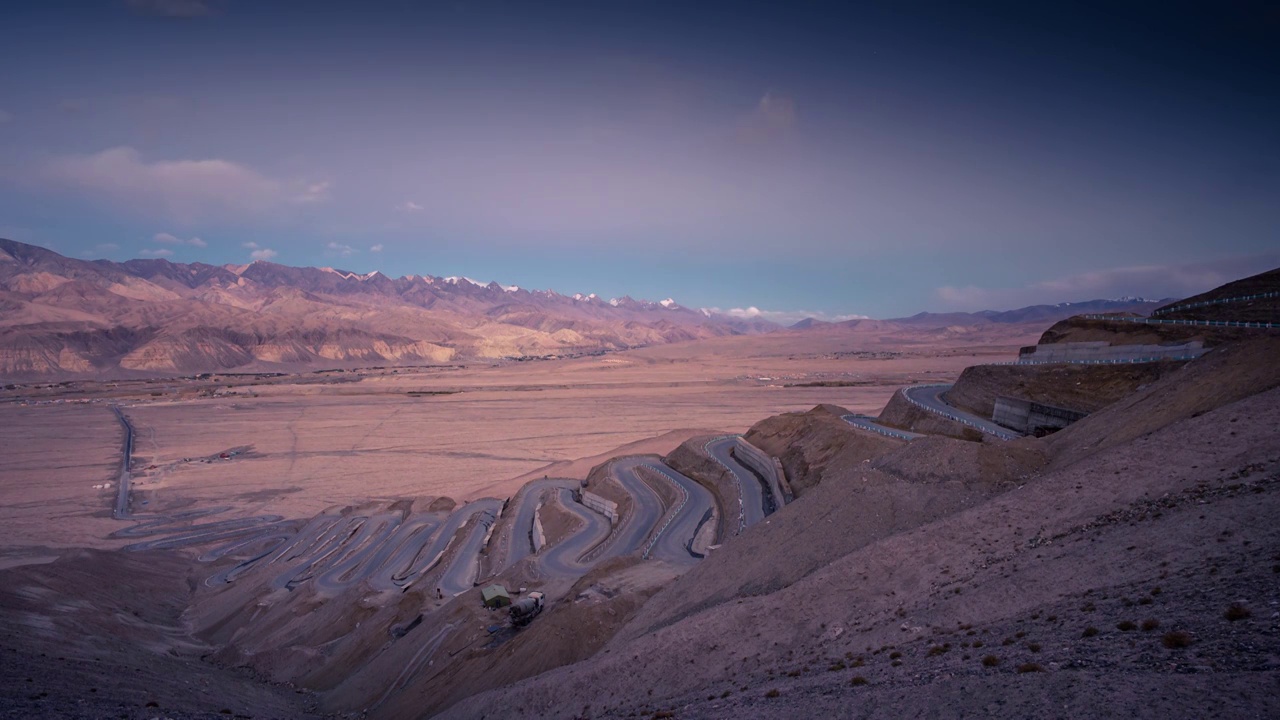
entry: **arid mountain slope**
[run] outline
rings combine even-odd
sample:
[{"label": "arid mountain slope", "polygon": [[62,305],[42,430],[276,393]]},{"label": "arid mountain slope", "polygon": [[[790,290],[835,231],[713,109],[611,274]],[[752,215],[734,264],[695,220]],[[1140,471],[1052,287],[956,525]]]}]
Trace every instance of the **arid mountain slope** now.
[{"label": "arid mountain slope", "polygon": [[[551,716],[795,717],[821,712],[863,717],[1092,716],[1122,712],[1136,717],[1269,716],[1280,710],[1274,693],[1260,691],[1276,683],[1272,610],[1280,535],[1273,522],[1280,485],[1280,398],[1267,356],[1276,350],[1269,339],[1210,353],[1051,438],[999,444],[929,438],[886,450],[863,445],[864,461],[833,446],[805,455],[840,459],[829,468],[808,468],[821,479],[794,503],[744,534],[653,597],[601,652],[588,660],[468,700],[445,711],[449,717],[483,717],[508,707]],[[788,423],[800,444],[829,411],[818,408],[812,418],[771,419],[769,434],[785,445]],[[928,472],[946,457],[979,470],[974,479]],[[981,452],[1011,455],[983,459]]]},{"label": "arid mountain slope", "polygon": [[15,379],[60,376],[82,377],[179,374],[225,370],[288,370],[361,364],[418,364],[470,359],[575,354],[777,329],[769,322],[729,317],[682,307],[670,299],[655,304],[625,297],[607,301],[593,295],[568,296],[452,277],[410,276],[393,279],[376,272],[363,275],[327,268],[295,268],[262,261],[246,265],[177,264],[159,258],[122,262],[72,260],[40,247],[0,239],[0,378]]}]

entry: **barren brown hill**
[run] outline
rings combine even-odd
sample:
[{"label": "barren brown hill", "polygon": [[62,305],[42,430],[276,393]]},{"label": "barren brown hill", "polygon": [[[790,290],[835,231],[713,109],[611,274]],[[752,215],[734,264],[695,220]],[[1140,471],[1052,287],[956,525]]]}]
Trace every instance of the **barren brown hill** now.
[{"label": "barren brown hill", "polygon": [[[820,470],[821,481],[793,503],[657,593],[594,657],[455,704],[445,716],[479,718],[513,708],[546,716],[793,717],[822,713],[868,717],[1077,717],[1122,714],[1138,717],[1272,717],[1280,708],[1273,689],[1280,673],[1272,653],[1275,558],[1280,557],[1280,533],[1273,522],[1280,485],[1280,409],[1272,340],[1215,351],[1046,440],[1025,439],[1003,445],[931,438],[881,449],[820,451],[839,462]],[[818,408],[811,419],[771,420],[773,436],[835,414]],[[941,460],[953,455],[953,471],[935,474]]]},{"label": "barren brown hill", "polygon": [[162,259],[116,262],[75,260],[36,246],[0,239],[0,376],[8,380],[44,377],[119,377],[184,374],[228,370],[274,371],[375,364],[412,365],[471,359],[581,354],[777,329],[765,321],[740,319],[685,308],[669,300],[660,303],[535,291],[454,277],[410,276],[393,279],[376,272],[361,275],[331,268],[295,268],[262,261],[243,266],[172,263]]}]

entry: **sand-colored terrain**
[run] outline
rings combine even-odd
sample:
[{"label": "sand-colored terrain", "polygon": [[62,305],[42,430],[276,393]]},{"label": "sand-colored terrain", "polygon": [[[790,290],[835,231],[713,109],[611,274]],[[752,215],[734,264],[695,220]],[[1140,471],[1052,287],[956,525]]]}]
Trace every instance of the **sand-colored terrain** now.
[{"label": "sand-colored terrain", "polygon": [[13,449],[0,458],[0,493],[8,534],[3,544],[19,557],[38,558],[46,547],[118,547],[124,542],[106,538],[120,523],[111,519],[122,432],[109,406],[119,404],[137,430],[133,459],[135,513],[228,506],[221,519],[268,513],[303,519],[334,505],[372,499],[449,496],[459,501],[512,495],[524,481],[544,475],[584,478],[592,466],[620,452],[667,454],[690,436],[712,432],[743,432],[762,417],[833,402],[857,411],[876,412],[899,384],[952,380],[974,361],[1010,359],[1032,331],[1019,329],[998,345],[971,347],[959,342],[890,353],[862,335],[831,333],[789,338],[723,338],[571,360],[277,377],[235,376],[152,383],[87,383],[21,388],[3,393],[0,418],[12,431]]}]

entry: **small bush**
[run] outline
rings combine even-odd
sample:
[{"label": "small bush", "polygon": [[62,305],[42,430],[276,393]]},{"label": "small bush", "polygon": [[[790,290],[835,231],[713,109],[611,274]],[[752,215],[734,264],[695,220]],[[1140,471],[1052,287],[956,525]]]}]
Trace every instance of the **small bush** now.
[{"label": "small bush", "polygon": [[766,692],[765,695],[766,698],[775,698],[779,697],[780,693],[778,689],[774,688]]},{"label": "small bush", "polygon": [[1116,625],[1117,629],[1127,632],[1127,631],[1131,631],[1137,628],[1136,624],[1130,621],[1126,620],[1121,622]]},{"label": "small bush", "polygon": [[986,667],[994,667],[998,665],[1000,661],[998,657],[994,655],[987,655],[982,658],[982,665]]},{"label": "small bush", "polygon": [[853,677],[850,682],[851,686],[862,686],[868,684],[868,680],[863,676],[859,675]]},{"label": "small bush", "polygon": [[1100,632],[1096,627],[1091,626],[1084,629],[1082,633],[1082,637],[1087,638],[1095,636]]},{"label": "small bush", "polygon": [[1144,631],[1149,631],[1157,629],[1160,625],[1159,621],[1153,618],[1148,618],[1141,623],[1141,629]]},{"label": "small bush", "polygon": [[972,642],[972,647],[975,648],[979,648],[983,647],[983,642],[980,640],[976,640]]},{"label": "small bush", "polygon": [[850,663],[850,667],[855,668],[862,667],[865,665],[865,661],[863,657],[859,656]]},{"label": "small bush", "polygon": [[1249,618],[1253,615],[1248,608],[1239,603],[1234,603],[1226,609],[1223,615],[1225,619],[1232,622]]},{"label": "small bush", "polygon": [[902,657],[902,653],[899,651],[894,651],[889,654],[889,659],[894,660]]},{"label": "small bush", "polygon": [[1163,646],[1169,649],[1179,649],[1188,647],[1192,641],[1191,635],[1183,631],[1170,631],[1163,634],[1162,641]]},{"label": "small bush", "polygon": [[839,660],[829,666],[828,671],[838,671],[846,669],[846,664],[843,660]]},{"label": "small bush", "polygon": [[928,651],[927,656],[932,657],[941,655],[949,651],[951,647],[949,643],[943,643],[945,644],[932,646]]},{"label": "small bush", "polygon": [[1022,664],[1017,667],[1017,672],[1021,673],[1044,672],[1044,667],[1036,663],[1027,662]]},{"label": "small bush", "polygon": [[1041,644],[1032,642],[1034,643],[1028,643],[1027,648],[1032,652],[1040,652],[1041,648]]}]

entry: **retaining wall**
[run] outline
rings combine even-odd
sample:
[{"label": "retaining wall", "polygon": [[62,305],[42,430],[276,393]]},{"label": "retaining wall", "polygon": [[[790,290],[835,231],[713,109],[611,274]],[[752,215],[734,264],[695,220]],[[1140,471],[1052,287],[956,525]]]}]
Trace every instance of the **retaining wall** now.
[{"label": "retaining wall", "polygon": [[612,525],[618,523],[617,503],[613,502],[593,493],[584,490],[581,494],[581,501],[583,505],[609,518]]},{"label": "retaining wall", "polygon": [[757,472],[768,481],[772,492],[781,505],[793,501],[793,496],[780,461],[751,444],[739,436],[736,440],[735,454],[737,458]]},{"label": "retaining wall", "polygon": [[1018,398],[999,396],[995,401],[993,420],[1002,426],[1017,430],[1025,434],[1033,434],[1039,429],[1060,429],[1086,416],[1087,413],[1046,405]]},{"label": "retaining wall", "polygon": [[1019,356],[1019,363],[1070,362],[1116,362],[1137,360],[1152,361],[1163,359],[1191,359],[1206,353],[1202,341],[1194,341],[1179,345],[1144,344],[1140,345],[1111,345],[1104,341],[1093,342],[1075,342],[1039,345],[1023,349]]}]

